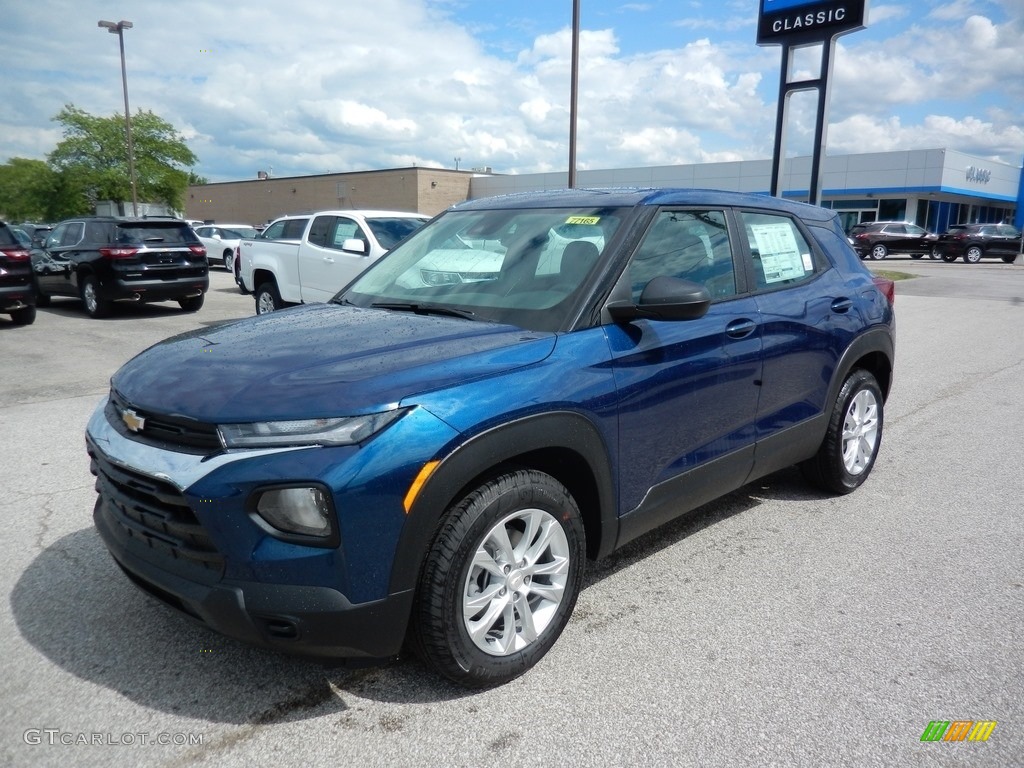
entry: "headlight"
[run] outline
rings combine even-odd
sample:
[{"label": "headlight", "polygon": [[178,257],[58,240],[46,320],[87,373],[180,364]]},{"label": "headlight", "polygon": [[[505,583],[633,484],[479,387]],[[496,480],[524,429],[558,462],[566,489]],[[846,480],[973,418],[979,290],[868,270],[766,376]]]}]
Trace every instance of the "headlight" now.
[{"label": "headlight", "polygon": [[461,283],[462,279],[459,273],[423,269],[421,272],[421,277],[424,283],[429,286],[436,286]]},{"label": "headlight", "polygon": [[349,445],[359,443],[385,428],[405,412],[401,408],[385,412],[360,416],[218,425],[218,433],[222,444],[225,448],[298,446],[309,445]]}]

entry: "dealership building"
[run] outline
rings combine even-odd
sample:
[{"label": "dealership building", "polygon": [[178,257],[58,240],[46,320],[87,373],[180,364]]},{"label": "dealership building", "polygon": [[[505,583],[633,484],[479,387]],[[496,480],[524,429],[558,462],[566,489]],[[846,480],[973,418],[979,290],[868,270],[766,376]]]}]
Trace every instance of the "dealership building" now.
[{"label": "dealership building", "polygon": [[[1024,229],[1024,174],[1021,167],[942,148],[877,153],[825,156],[822,165],[822,205],[838,211],[846,229],[861,221],[880,220],[909,221],[941,233],[951,224],[1009,222]],[[264,223],[284,214],[339,208],[378,208],[414,211],[434,215],[455,202],[501,194],[565,188],[567,172],[507,175],[486,172],[414,167],[407,168],[216,183],[190,187],[186,201],[186,217],[208,221]],[[577,171],[578,187],[653,187],[712,188],[769,195],[771,188],[772,160],[761,160]],[[782,162],[782,195],[788,199],[807,200],[812,158],[795,156]]]}]

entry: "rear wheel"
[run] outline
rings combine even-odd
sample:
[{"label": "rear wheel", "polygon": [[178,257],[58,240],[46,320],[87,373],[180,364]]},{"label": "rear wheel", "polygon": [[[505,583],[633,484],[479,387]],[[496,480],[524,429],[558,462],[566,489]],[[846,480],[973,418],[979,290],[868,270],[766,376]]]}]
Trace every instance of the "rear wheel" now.
[{"label": "rear wheel", "polygon": [[964,262],[973,264],[979,262],[983,255],[982,249],[978,246],[969,246],[963,256]]},{"label": "rear wheel", "polygon": [[204,304],[205,294],[200,294],[199,296],[179,298],[178,302],[182,310],[189,312],[195,312],[202,308]]},{"label": "rear wheel", "polygon": [[111,306],[111,302],[100,297],[98,280],[92,275],[87,275],[81,282],[81,296],[87,315],[92,318],[103,318],[110,314]]},{"label": "rear wheel", "polygon": [[1016,256],[1012,255],[1005,255],[1001,258],[1003,262],[1009,264],[1016,262]]},{"label": "rear wheel", "polygon": [[841,388],[833,408],[825,438],[816,456],[801,464],[801,469],[810,481],[823,489],[842,494],[852,492],[866,480],[873,466],[880,446],[883,424],[883,398],[876,380],[867,370],[855,370],[848,377]]},{"label": "rear wheel", "polygon": [[550,650],[570,618],[582,583],[585,535],[578,507],[566,488],[551,476],[534,470],[517,470],[482,484],[450,509],[424,562],[413,613],[410,639],[419,656],[440,673],[465,687],[480,688],[502,684],[526,672]]},{"label": "rear wheel", "polygon": [[231,273],[235,272],[234,271],[233,267],[234,259],[234,255],[232,250],[226,250],[223,255],[223,266],[225,270]]},{"label": "rear wheel", "polygon": [[876,260],[880,260],[885,259],[888,254],[888,249],[884,244],[878,243],[873,246],[870,252],[871,259]]},{"label": "rear wheel", "polygon": [[33,323],[36,317],[36,306],[28,306],[20,309],[11,311],[10,315],[13,323],[17,325],[29,325]]},{"label": "rear wheel", "polygon": [[273,281],[269,281],[260,285],[256,290],[255,297],[256,314],[259,315],[278,310],[283,308],[284,304],[280,297],[278,289],[276,285]]}]

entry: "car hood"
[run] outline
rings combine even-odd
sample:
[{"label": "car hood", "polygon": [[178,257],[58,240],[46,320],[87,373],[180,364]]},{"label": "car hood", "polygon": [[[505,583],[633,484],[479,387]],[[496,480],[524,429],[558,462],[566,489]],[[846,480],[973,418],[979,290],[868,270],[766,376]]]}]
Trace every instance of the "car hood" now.
[{"label": "car hood", "polygon": [[124,365],[112,378],[112,387],[129,403],[137,408],[212,423],[227,423],[310,418],[373,412],[416,394],[533,364],[547,357],[554,347],[555,334],[530,332],[516,327],[454,318],[324,304],[311,304],[173,337],[148,349]]}]

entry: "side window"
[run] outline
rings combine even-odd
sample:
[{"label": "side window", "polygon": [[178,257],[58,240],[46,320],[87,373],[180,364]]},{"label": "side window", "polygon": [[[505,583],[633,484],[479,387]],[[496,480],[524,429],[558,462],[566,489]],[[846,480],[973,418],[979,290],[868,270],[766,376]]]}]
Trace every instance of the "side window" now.
[{"label": "side window", "polygon": [[280,236],[283,239],[288,239],[297,240],[301,239],[309,219],[303,218],[286,220],[283,224],[283,230]]},{"label": "side window", "polygon": [[689,280],[704,285],[714,299],[736,295],[735,270],[724,211],[715,210],[686,210],[682,211],[663,211],[659,213],[629,265],[629,277],[632,288],[632,298],[635,304],[647,283],[655,277],[664,275]]},{"label": "side window", "polygon": [[54,229],[46,239],[44,247],[49,248],[59,247],[62,243],[63,237],[69,226],[68,224],[60,224]]},{"label": "side window", "polygon": [[338,217],[336,227],[330,242],[327,246],[341,250],[346,239],[358,239],[364,242],[364,247],[367,245],[366,238],[355,221],[347,218]]},{"label": "side window", "polygon": [[72,246],[81,241],[84,230],[84,224],[81,222],[71,222],[65,231],[61,241],[61,246]]},{"label": "side window", "polygon": [[317,216],[314,220],[311,226],[308,238],[309,242],[321,247],[329,247],[328,235],[335,221],[336,217],[330,216]]},{"label": "side window", "polygon": [[110,242],[110,227],[100,223],[89,223],[86,227],[86,240],[90,243],[100,243],[105,244]]},{"label": "side window", "polygon": [[278,239],[282,238],[286,221],[276,221],[267,227],[263,232],[260,239]]},{"label": "side window", "polygon": [[753,261],[755,281],[759,288],[771,288],[798,283],[813,277],[816,271],[812,249],[791,219],[773,214],[742,212],[741,216]]}]

